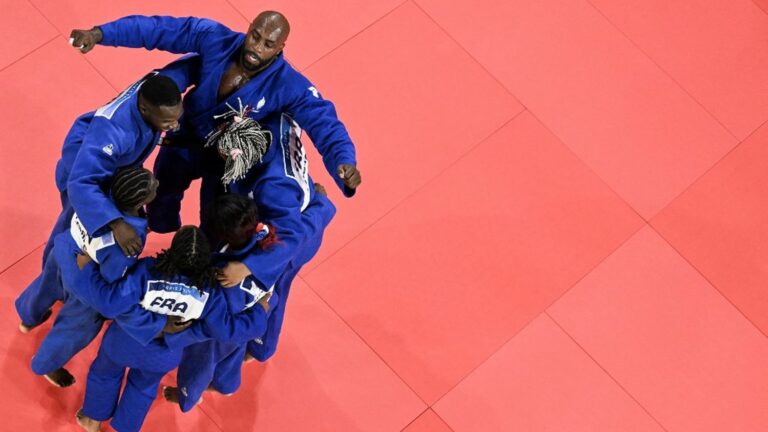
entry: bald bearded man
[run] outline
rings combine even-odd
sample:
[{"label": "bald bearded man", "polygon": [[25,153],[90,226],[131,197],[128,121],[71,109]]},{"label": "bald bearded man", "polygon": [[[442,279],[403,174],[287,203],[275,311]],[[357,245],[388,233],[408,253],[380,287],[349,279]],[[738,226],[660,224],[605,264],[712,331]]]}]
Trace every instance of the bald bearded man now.
[{"label": "bald bearded man", "polygon": [[[86,30],[72,30],[71,44],[85,54],[97,44],[162,50],[177,53],[198,52],[201,58],[200,84],[185,96],[180,130],[168,136],[170,145],[161,149],[155,165],[155,174],[161,185],[156,199],[148,210],[150,228],[159,232],[175,231],[180,225],[179,210],[183,194],[193,179],[202,178],[201,207],[212,200],[222,189],[220,179],[224,163],[214,150],[202,148],[205,138],[221,124],[220,115],[230,110],[227,105],[238,108],[241,103],[250,107],[249,116],[259,121],[274,113],[289,113],[307,133],[323,157],[325,166],[345,195],[351,197],[361,182],[354,146],[343,124],[339,121],[333,104],[322,97],[314,85],[285,61],[282,52],[291,29],[287,20],[280,12],[269,11],[258,14],[245,33],[235,32],[211,19],[131,16]],[[307,164],[304,148],[294,146],[283,150],[290,153],[291,166],[286,166],[286,174],[299,179]]]}]

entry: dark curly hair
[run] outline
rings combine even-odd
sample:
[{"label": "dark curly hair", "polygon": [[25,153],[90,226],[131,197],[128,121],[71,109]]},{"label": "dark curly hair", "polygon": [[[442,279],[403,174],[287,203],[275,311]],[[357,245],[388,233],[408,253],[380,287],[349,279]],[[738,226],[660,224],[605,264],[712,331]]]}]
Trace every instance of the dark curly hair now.
[{"label": "dark curly hair", "polygon": [[[276,230],[274,226],[265,223],[259,224],[261,219],[257,205],[251,198],[233,193],[226,193],[216,198],[207,209],[207,219],[212,229],[213,235],[219,242],[233,235],[245,236],[242,240],[250,240],[251,236],[257,234],[260,225],[266,225],[269,233],[257,243],[260,249],[266,250],[278,242]],[[252,225],[256,230],[244,232],[243,229]]]},{"label": "dark curly hair", "polygon": [[204,288],[217,286],[217,270],[213,265],[211,259],[211,247],[204,233],[197,226],[184,226],[179,229],[174,236],[169,249],[165,249],[156,256],[156,261],[150,271],[165,278],[178,279],[183,276],[187,278],[187,284],[197,287],[202,292]]}]

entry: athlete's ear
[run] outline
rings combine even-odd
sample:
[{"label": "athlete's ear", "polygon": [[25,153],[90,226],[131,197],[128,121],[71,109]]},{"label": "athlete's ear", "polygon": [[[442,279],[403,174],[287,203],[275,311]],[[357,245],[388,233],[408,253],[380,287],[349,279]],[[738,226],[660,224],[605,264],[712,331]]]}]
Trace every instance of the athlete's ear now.
[{"label": "athlete's ear", "polygon": [[146,99],[140,94],[137,101],[140,113],[146,115],[148,112],[148,105]]}]

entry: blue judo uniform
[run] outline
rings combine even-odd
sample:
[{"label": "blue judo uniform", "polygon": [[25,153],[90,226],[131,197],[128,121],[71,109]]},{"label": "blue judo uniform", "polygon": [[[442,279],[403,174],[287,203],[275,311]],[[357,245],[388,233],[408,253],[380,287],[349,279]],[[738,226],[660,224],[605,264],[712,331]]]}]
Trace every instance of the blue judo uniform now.
[{"label": "blue judo uniform", "polygon": [[[90,343],[97,335],[102,327],[105,317],[81,299],[79,285],[65,285],[60,277],[60,261],[65,260],[75,260],[74,254],[58,255],[54,253],[48,257],[46,264],[57,276],[57,289],[64,303],[58,314],[53,326],[41,344],[32,360],[32,370],[39,375],[45,375],[62,367],[76,354]],[[86,249],[98,264],[103,280],[113,282],[123,277],[129,268],[136,264],[137,256],[125,256],[115,241],[111,231],[97,238],[90,238],[78,217],[74,215],[72,219],[69,232],[62,232],[53,241],[62,243],[61,250],[76,251]],[[125,318],[127,323],[132,319],[139,320],[138,328],[146,328],[153,324],[161,330],[165,322],[151,313],[144,314],[132,314]],[[136,230],[143,244],[146,238],[147,222],[145,218],[125,214],[121,214],[122,218]],[[157,334],[158,330],[149,330],[149,334],[145,333],[133,336],[146,343]]]},{"label": "blue judo uniform", "polygon": [[[257,351],[257,358],[264,360],[275,351],[285,310],[285,306],[290,286],[299,269],[312,258],[319,248],[324,230],[335,214],[335,206],[325,197],[316,193],[301,217],[305,230],[305,239],[298,252],[286,271],[277,281],[275,288],[282,300],[271,314],[266,333],[262,336],[245,334],[241,335],[243,343],[230,343],[216,340],[200,326],[196,326],[185,332],[167,337],[169,344],[189,344],[192,340],[206,341],[193,344],[185,348],[177,377],[180,407],[185,412],[193,408],[210,384],[220,393],[231,394],[239,388],[241,381],[241,366],[250,341],[257,340],[254,344]],[[249,276],[238,287],[223,289],[231,313],[237,313],[252,307],[260,307],[256,303],[264,292],[253,277]],[[226,249],[216,255],[217,262],[222,266],[231,261],[243,261],[248,255],[269,253],[260,249],[255,239],[240,250]]]},{"label": "blue judo uniform", "polygon": [[[65,139],[61,158],[57,163],[55,177],[61,200],[62,209],[46,245],[43,255],[43,273],[30,284],[16,301],[17,311],[23,323],[31,325],[40,323],[54,302],[61,299],[53,266],[46,265],[56,235],[69,229],[72,216],[76,212],[88,233],[97,237],[108,229],[108,223],[123,216],[108,196],[109,180],[119,168],[143,164],[159,142],[161,133],[153,129],[144,121],[138,109],[138,92],[146,77],[130,86],[113,100],[97,110],[82,115],[76,120]],[[181,91],[196,81],[199,70],[199,56],[188,56],[149,74],[162,74],[174,80]]]},{"label": "blue judo uniform", "polygon": [[[192,179],[202,178],[201,208],[215,197],[224,165],[213,149],[202,149],[202,142],[220,123],[213,117],[229,110],[227,104],[238,109],[240,102],[254,109],[249,115],[260,122],[269,115],[289,113],[308,134],[322,156],[327,169],[346,196],[353,196],[354,190],[345,187],[336,172],[339,164],[356,164],[355,148],[343,124],[339,121],[333,103],[322,98],[312,83],[287,63],[281,52],[272,63],[224,100],[218,100],[218,91],[222,75],[229,65],[237,60],[246,36],[209,19],[187,18],[130,16],[99,26],[103,34],[102,45],[159,49],[175,53],[199,52],[201,59],[200,80],[198,86],[186,95],[180,131],[168,139],[174,145],[160,149],[155,166],[155,174],[160,182],[157,199],[149,206],[150,227],[156,232],[169,232],[178,229],[180,225],[179,213],[181,200]],[[200,220],[205,224],[203,212]]]},{"label": "blue judo uniform", "polygon": [[[155,262],[154,258],[144,258],[122,279],[109,285],[102,277],[96,265],[91,262],[80,271],[76,263],[76,249],[66,242],[56,242],[54,253],[60,258],[62,278],[66,284],[79,287],[81,297],[104,314],[116,317],[105,334],[97,357],[90,368],[82,413],[101,422],[112,417],[111,426],[120,432],[140,430],[146,415],[156,396],[158,385],[165,374],[178,366],[183,349],[170,347],[160,335],[163,327],[156,322],[137,319],[135,315],[160,315],[164,326],[167,315],[185,320],[196,319],[202,321],[205,330],[220,340],[228,342],[237,341],[240,334],[263,334],[266,329],[268,314],[260,306],[236,315],[230,313],[222,291],[219,287],[201,292],[181,277],[170,280],[156,275],[150,270]],[[136,338],[133,333],[153,335],[148,342]],[[130,368],[122,395],[120,390],[126,368]],[[270,310],[279,303],[279,296],[270,297]]]},{"label": "blue judo uniform", "polygon": [[250,270],[254,279],[263,290],[274,289],[281,298],[280,304],[270,317],[270,324],[262,345],[252,344],[249,350],[257,359],[264,361],[272,355],[276,348],[291,282],[303,264],[302,260],[308,261],[315,252],[308,253],[303,247],[308,241],[308,234],[301,215],[315,198],[314,184],[309,176],[309,168],[305,150],[300,140],[302,131],[297,123],[286,113],[263,119],[261,126],[271,132],[273,141],[261,164],[253,167],[243,179],[230,183],[229,188],[231,192],[251,197],[258,206],[261,219],[276,227],[279,242],[266,252],[246,255],[242,261]]}]

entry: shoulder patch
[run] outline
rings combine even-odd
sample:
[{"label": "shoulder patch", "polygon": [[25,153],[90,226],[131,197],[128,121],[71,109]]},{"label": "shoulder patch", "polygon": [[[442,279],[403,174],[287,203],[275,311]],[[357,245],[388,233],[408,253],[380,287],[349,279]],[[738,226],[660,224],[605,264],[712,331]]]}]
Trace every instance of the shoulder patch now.
[{"label": "shoulder patch", "polygon": [[158,74],[160,72],[153,71],[134,83],[107,104],[97,109],[94,115],[100,117],[111,119],[114,114],[121,105],[138,91],[143,83],[150,77]]}]

